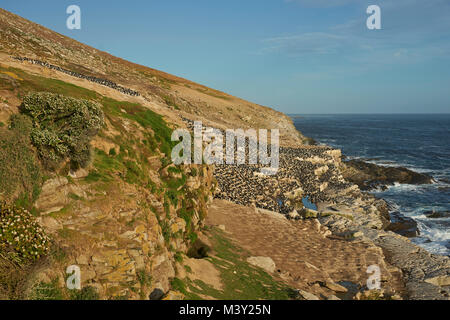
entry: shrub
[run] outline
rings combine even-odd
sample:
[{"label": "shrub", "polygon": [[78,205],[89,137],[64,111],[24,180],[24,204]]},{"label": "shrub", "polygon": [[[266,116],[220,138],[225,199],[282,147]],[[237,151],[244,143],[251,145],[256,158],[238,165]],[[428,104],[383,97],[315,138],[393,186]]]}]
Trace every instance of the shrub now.
[{"label": "shrub", "polygon": [[0,249],[3,251],[11,251],[17,254],[22,261],[34,261],[49,253],[51,245],[49,237],[48,237],[32,215],[27,210],[13,206],[9,206],[4,203],[0,203]]},{"label": "shrub", "polygon": [[24,97],[21,107],[21,112],[31,118],[33,123],[33,128],[31,131],[31,141],[38,151],[38,155],[48,169],[53,169],[64,159],[69,158],[73,166],[78,167],[85,167],[89,162],[91,156],[89,142],[97,133],[104,124],[104,117],[100,104],[81,99],[77,99],[49,93],[33,93]]},{"label": "shrub", "polygon": [[116,156],[117,154],[115,148],[111,148],[109,152],[109,155],[112,156]]}]

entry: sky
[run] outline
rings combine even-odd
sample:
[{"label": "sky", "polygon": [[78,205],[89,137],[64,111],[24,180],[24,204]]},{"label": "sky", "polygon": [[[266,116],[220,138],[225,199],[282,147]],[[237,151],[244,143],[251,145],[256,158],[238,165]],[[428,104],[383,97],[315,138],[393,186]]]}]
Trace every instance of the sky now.
[{"label": "sky", "polygon": [[[82,42],[128,60],[167,72],[290,114],[326,113],[450,113],[450,0],[444,0],[186,0],[130,0],[126,1],[86,0],[19,0],[1,0],[0,7]],[[66,8],[70,5],[78,5],[81,9],[81,30],[68,30]],[[369,30],[365,24],[369,15],[366,11],[369,5],[378,5],[381,10],[381,30]]]}]

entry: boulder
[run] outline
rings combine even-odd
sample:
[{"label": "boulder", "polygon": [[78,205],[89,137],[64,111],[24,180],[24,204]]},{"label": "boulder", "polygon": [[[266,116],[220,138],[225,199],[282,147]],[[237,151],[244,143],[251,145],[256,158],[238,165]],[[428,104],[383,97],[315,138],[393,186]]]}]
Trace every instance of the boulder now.
[{"label": "boulder", "polygon": [[296,220],[300,218],[300,216],[297,211],[297,210],[294,209],[293,211],[288,214],[288,217],[291,219]]},{"label": "boulder", "polygon": [[348,289],[330,280],[329,280],[325,282],[325,287],[326,287],[331,290],[337,292],[341,293],[345,293],[349,290]]},{"label": "boulder", "polygon": [[392,231],[403,236],[410,238],[416,237],[420,235],[420,231],[419,231],[417,223],[414,219],[407,217],[402,216],[400,213],[396,212],[391,214],[392,222],[386,229],[388,231]]},{"label": "boulder", "polygon": [[305,219],[310,219],[319,217],[318,216],[318,211],[310,209],[307,209],[305,208],[300,211],[300,215]]},{"label": "boulder", "polygon": [[310,293],[303,290],[298,290],[298,292],[299,296],[305,300],[321,300],[318,297],[313,294]]},{"label": "boulder", "polygon": [[89,174],[88,170],[82,168],[78,169],[80,170],[74,171],[69,172],[69,176],[74,179],[81,179],[87,177]]},{"label": "boulder", "polygon": [[160,300],[164,297],[164,293],[162,289],[158,288],[156,288],[150,293],[149,300]]},{"label": "boulder", "polygon": [[424,215],[428,216],[426,217],[429,218],[435,219],[442,218],[446,218],[450,217],[450,211],[427,211],[423,213],[425,214]]},{"label": "boulder", "polygon": [[247,259],[247,262],[252,265],[260,268],[264,270],[269,273],[273,273],[276,269],[276,265],[274,261],[269,257],[251,257]]},{"label": "boulder", "polygon": [[433,181],[432,177],[425,174],[415,172],[403,167],[387,167],[374,164],[359,160],[350,160],[345,162],[345,170],[343,170],[343,174],[346,179],[347,180],[356,184],[360,187],[361,190],[369,190],[380,187],[385,187],[389,185],[393,185],[395,183],[419,185],[422,184],[431,184]]}]

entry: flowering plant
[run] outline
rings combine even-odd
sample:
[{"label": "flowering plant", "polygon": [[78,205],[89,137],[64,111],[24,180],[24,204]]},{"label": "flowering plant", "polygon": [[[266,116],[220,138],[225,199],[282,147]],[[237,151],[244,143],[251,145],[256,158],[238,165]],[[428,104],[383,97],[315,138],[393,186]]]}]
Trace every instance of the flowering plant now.
[{"label": "flowering plant", "polygon": [[45,255],[49,252],[51,243],[49,238],[33,216],[27,210],[13,206],[8,206],[4,203],[0,203],[0,250],[12,250],[19,255],[22,259],[34,261]]}]

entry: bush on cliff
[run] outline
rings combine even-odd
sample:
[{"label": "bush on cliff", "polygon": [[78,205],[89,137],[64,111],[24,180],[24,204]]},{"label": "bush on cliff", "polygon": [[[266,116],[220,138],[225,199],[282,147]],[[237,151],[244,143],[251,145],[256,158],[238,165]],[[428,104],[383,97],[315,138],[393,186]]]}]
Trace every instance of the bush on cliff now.
[{"label": "bush on cliff", "polygon": [[86,100],[67,97],[55,94],[42,93],[33,93],[24,97],[21,107],[21,112],[31,118],[33,125],[31,132],[31,140],[33,144],[37,149],[39,157],[47,169],[55,169],[61,162],[67,158],[71,159],[71,163],[75,168],[87,166],[90,160],[91,155],[89,142],[98,132],[104,123],[104,115],[99,104]]}]

